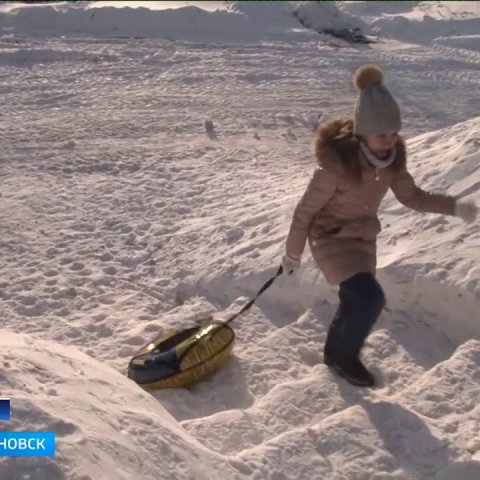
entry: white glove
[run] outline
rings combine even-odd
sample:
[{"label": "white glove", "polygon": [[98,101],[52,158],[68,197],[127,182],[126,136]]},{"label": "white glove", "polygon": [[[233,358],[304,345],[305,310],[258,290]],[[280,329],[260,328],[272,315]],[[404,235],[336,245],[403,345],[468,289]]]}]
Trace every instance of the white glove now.
[{"label": "white glove", "polygon": [[478,211],[478,207],[472,202],[457,202],[455,206],[455,215],[461,218],[464,222],[468,223],[472,223],[476,218]]},{"label": "white glove", "polygon": [[282,258],[282,262],[283,272],[288,275],[292,275],[296,269],[298,269],[300,265],[301,261],[300,262],[300,257],[294,257],[288,254],[285,254]]}]

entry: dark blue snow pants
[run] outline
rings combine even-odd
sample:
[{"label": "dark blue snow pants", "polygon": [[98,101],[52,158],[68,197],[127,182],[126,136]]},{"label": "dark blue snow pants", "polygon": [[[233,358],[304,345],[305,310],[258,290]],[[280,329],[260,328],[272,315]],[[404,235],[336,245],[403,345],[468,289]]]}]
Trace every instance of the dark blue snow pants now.
[{"label": "dark blue snow pants", "polygon": [[385,305],[385,298],[383,290],[373,275],[366,272],[354,275],[340,284],[338,293],[340,301],[339,306],[330,326],[327,336],[324,353],[331,358],[358,356],[364,343]]}]

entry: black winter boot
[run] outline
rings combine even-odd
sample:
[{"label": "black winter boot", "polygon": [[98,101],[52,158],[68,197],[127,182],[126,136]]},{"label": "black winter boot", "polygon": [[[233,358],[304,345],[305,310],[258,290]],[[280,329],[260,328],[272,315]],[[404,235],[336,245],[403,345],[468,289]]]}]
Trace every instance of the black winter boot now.
[{"label": "black winter boot", "polygon": [[335,370],[339,375],[347,380],[351,384],[355,386],[367,387],[371,387],[375,386],[375,378],[362,362],[359,357],[354,355],[332,357],[325,354],[324,359],[324,364]]}]

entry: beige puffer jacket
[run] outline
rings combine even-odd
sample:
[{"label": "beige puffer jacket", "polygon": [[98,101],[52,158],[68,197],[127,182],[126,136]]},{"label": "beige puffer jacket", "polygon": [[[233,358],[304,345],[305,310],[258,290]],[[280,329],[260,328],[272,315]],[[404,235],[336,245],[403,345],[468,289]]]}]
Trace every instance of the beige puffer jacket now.
[{"label": "beige puffer jacket", "polygon": [[390,187],[400,203],[418,211],[454,215],[455,198],[447,195],[428,193],[418,188],[407,170],[405,144],[400,137],[397,142],[395,159],[389,167],[377,169],[370,164],[359,146],[358,140],[353,136],[353,123],[350,118],[333,122],[319,128],[315,141],[315,152],[318,165],[302,197],[296,206],[286,242],[286,251],[290,256],[297,257],[303,253],[308,239],[312,255],[328,283],[335,285],[360,272],[376,272],[376,238],[382,229],[377,214],[381,202]]}]

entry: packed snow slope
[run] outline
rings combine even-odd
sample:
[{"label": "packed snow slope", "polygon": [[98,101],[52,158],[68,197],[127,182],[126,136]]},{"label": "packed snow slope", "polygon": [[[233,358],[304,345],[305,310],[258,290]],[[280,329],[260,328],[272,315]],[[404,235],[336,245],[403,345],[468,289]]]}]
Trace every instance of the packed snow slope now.
[{"label": "packed snow slope", "polygon": [[[237,311],[278,268],[293,210],[313,169],[311,142],[315,123],[351,114],[355,97],[350,77],[355,66],[375,61],[385,70],[387,84],[402,106],[410,169],[421,187],[480,202],[479,12],[477,2],[339,2],[335,4],[245,4],[238,2],[213,12],[193,7],[147,12],[142,9],[116,9],[82,3],[45,6],[0,6],[0,92],[2,97],[0,171],[0,310],[2,321],[0,352],[2,396],[11,398],[12,417],[1,430],[55,430],[58,450],[54,458],[0,458],[0,480],[164,480],[319,480],[478,480],[480,476],[480,304],[480,224],[467,225],[455,218],[410,212],[388,194],[379,214],[384,228],[379,239],[379,275],[389,302],[365,349],[365,359],[380,380],[378,388],[359,390],[334,377],[322,363],[322,345],[337,302],[335,289],[327,285],[307,252],[298,275],[279,278],[250,311],[234,322],[237,343],[229,363],[210,380],[190,388],[146,393],[125,376],[129,359],[139,346],[167,329],[188,326],[207,311],[222,319]],[[336,17],[339,28],[357,26],[378,43],[357,46],[315,31]]]}]

